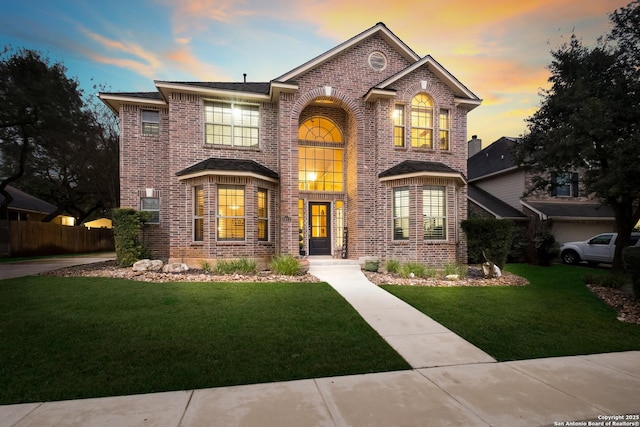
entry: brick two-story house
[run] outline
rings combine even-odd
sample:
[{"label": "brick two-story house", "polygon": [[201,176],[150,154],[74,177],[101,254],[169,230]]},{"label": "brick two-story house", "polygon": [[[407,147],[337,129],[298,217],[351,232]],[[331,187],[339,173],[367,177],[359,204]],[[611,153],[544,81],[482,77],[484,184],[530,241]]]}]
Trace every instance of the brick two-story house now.
[{"label": "brick two-story house", "polygon": [[331,50],[268,82],[189,82],[155,81],[157,92],[100,93],[100,97],[121,119],[121,206],[153,211],[153,220],[144,227],[144,240],[157,257],[198,265],[199,261],[242,257],[265,259],[275,254],[331,255],[335,257],[413,260],[436,265],[466,261],[466,243],[458,224],[466,217],[467,113],[482,101],[430,56],[420,57],[381,22]]}]

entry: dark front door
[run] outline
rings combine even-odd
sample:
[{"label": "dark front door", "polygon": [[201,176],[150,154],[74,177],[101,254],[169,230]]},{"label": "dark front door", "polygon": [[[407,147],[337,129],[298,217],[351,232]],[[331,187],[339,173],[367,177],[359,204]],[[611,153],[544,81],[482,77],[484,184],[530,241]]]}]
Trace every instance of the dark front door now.
[{"label": "dark front door", "polygon": [[309,221],[311,232],[309,243],[309,255],[331,255],[331,248],[330,203],[322,202],[309,202]]}]

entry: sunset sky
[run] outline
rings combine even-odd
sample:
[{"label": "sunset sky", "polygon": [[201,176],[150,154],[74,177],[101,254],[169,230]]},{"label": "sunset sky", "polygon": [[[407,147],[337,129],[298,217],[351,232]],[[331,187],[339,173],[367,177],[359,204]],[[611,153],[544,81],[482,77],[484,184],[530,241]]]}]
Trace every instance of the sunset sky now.
[{"label": "sunset sky", "polygon": [[430,55],[484,101],[469,114],[468,136],[477,135],[486,145],[503,136],[518,136],[526,131],[524,119],[535,111],[540,102],[539,89],[547,86],[550,51],[568,40],[573,31],[588,46],[608,31],[608,13],[628,4],[631,0],[423,0],[419,1],[343,0],[235,0],[120,0],[98,1],[61,0],[0,0],[0,46],[24,47],[38,50],[53,61],[62,61],[68,69],[68,76],[77,78],[84,89],[91,94],[94,84],[106,85],[110,91],[155,91],[153,80],[214,81],[242,81],[245,72],[249,81],[270,81],[381,21],[420,56]]}]

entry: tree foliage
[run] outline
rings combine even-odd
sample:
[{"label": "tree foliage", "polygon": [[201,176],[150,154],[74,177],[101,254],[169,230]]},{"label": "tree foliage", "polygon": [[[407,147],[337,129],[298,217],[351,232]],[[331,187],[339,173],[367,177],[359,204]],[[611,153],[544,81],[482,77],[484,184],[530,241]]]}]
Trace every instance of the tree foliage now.
[{"label": "tree foliage", "polygon": [[0,155],[2,159],[0,166],[0,192],[5,198],[0,215],[5,216],[8,204],[12,201],[11,196],[3,189],[10,184],[16,184],[19,188],[56,206],[56,210],[43,220],[49,221],[63,212],[69,213],[81,221],[100,210],[107,211],[117,204],[117,179],[118,145],[117,126],[109,116],[103,113],[99,104],[86,101],[77,81],[66,76],[66,69],[62,63],[52,63],[34,50],[20,49],[15,52],[5,49],[0,60]]},{"label": "tree foliage", "polygon": [[638,53],[639,34],[636,24],[640,13],[640,0],[635,0],[626,7],[613,12],[610,16],[613,26],[610,34],[600,40],[595,47],[586,47],[574,34],[569,42],[551,53],[553,59],[549,67],[551,88],[542,93],[542,106],[528,121],[528,131],[514,148],[514,154],[518,163],[536,174],[532,190],[549,189],[553,186],[552,175],[580,170],[586,191],[613,209],[619,238],[614,259],[614,269],[622,269],[622,249],[629,243],[630,233],[640,218],[640,76]]}]

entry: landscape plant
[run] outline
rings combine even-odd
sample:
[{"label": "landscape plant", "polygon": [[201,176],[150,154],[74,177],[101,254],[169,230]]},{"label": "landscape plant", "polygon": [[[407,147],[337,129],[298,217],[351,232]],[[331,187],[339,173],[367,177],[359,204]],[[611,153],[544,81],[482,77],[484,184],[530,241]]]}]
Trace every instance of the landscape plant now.
[{"label": "landscape plant", "polygon": [[149,257],[148,251],[140,240],[140,235],[143,223],[149,218],[147,212],[143,212],[128,208],[116,208],[111,211],[111,216],[113,228],[116,254],[116,262],[120,265],[126,267],[131,267],[136,261]]},{"label": "landscape plant", "polygon": [[497,265],[500,269],[504,269],[511,247],[514,227],[512,221],[503,219],[485,218],[470,218],[461,222],[461,226],[467,237],[467,244],[468,260],[470,264],[480,264],[486,261],[490,261]]},{"label": "landscape plant", "polygon": [[626,247],[623,252],[623,256],[624,266],[625,270],[630,277],[632,284],[634,295],[636,299],[640,300],[640,247]]},{"label": "landscape plant", "polygon": [[301,266],[299,260],[294,257],[290,255],[277,255],[272,258],[270,264],[270,269],[276,274],[283,275],[296,276],[301,274]]}]

